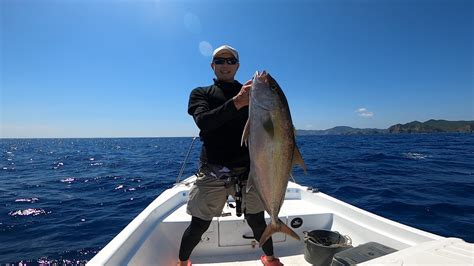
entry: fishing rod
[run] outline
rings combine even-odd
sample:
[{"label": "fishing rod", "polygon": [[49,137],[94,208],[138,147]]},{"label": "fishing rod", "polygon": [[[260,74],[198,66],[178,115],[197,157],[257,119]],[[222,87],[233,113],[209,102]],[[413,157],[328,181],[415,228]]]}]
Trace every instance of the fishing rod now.
[{"label": "fishing rod", "polygon": [[180,181],[182,175],[184,171],[188,158],[193,146],[195,141],[197,137],[193,137],[192,143],[191,144],[186,155],[185,159],[183,163],[175,184],[178,184]]}]

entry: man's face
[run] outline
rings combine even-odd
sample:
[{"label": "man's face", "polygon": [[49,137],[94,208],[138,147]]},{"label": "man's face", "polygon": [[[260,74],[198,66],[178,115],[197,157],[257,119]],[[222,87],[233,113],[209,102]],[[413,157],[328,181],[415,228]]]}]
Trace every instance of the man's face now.
[{"label": "man's face", "polygon": [[234,64],[228,64],[233,62],[235,58],[231,53],[227,51],[223,51],[215,55],[215,56],[212,63],[211,62],[211,66],[218,80],[220,80],[228,82],[233,82],[237,71],[239,67],[239,63],[237,62]]}]

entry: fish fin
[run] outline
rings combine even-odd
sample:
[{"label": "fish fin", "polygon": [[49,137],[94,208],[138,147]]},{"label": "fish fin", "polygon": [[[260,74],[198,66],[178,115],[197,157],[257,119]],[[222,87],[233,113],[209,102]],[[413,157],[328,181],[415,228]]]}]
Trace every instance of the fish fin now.
[{"label": "fish fin", "polygon": [[259,241],[259,245],[261,248],[263,244],[275,233],[280,232],[288,235],[298,240],[302,239],[290,228],[284,223],[280,220],[278,218],[276,225],[271,223],[267,226]]},{"label": "fish fin", "polygon": [[245,145],[244,144],[244,142],[247,147],[248,145],[249,128],[249,119],[248,119],[245,125],[242,136],[241,141],[241,146]]},{"label": "fish fin", "polygon": [[301,154],[297,146],[295,146],[293,157],[293,165],[300,165],[306,174],[307,174],[307,169]]},{"label": "fish fin", "polygon": [[263,127],[270,137],[273,138],[274,134],[274,127],[273,122],[271,118],[272,117],[268,117],[263,123]]},{"label": "fish fin", "polygon": [[301,239],[296,232],[289,227],[284,223],[280,221],[279,222],[281,226],[279,231],[290,236],[297,240],[301,240]]}]

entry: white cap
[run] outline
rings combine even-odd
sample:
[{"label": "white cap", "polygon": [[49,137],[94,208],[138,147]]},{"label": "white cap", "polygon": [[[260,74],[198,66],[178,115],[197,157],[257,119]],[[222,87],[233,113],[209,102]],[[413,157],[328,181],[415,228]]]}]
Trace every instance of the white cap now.
[{"label": "white cap", "polygon": [[217,54],[224,50],[229,52],[238,60],[239,60],[239,56],[237,50],[234,48],[228,45],[222,45],[214,50],[213,55],[212,57],[214,58]]}]

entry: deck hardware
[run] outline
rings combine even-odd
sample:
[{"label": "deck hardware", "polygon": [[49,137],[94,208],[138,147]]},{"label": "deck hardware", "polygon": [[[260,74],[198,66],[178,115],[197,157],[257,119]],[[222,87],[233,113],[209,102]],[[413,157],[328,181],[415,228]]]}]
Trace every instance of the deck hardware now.
[{"label": "deck hardware", "polygon": [[252,240],[251,244],[252,246],[252,248],[256,248],[257,244],[257,241],[256,240]]},{"label": "deck hardware", "polygon": [[249,235],[243,235],[241,236],[245,239],[254,239],[256,238],[252,235],[248,236]]}]

